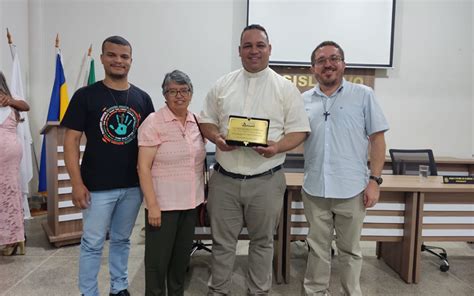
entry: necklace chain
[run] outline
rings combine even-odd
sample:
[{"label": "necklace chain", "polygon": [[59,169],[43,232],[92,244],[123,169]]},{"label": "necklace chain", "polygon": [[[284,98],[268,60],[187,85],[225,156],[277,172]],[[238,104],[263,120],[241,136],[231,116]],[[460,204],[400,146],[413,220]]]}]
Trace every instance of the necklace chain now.
[{"label": "necklace chain", "polygon": [[[106,87],[114,101],[118,109],[119,108],[120,108],[119,104],[117,100],[110,89],[111,88]],[[127,90],[127,94],[125,102],[125,106],[128,110],[129,109],[128,102],[129,98],[130,86]]]},{"label": "necklace chain", "polygon": [[325,116],[325,121],[327,121],[327,117],[330,115],[329,111],[331,110],[335,103],[337,99],[337,96],[333,101],[331,105],[330,105],[328,109],[326,108],[327,100],[329,100],[329,98],[322,98],[324,111],[323,116]]}]

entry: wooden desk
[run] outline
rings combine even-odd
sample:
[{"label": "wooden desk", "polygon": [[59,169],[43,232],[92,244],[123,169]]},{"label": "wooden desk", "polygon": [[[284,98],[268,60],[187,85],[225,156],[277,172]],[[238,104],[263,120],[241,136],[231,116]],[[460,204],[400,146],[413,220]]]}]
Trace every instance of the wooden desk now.
[{"label": "wooden desk", "polygon": [[[374,208],[368,209],[362,232],[361,240],[377,241],[377,256],[382,259],[408,283],[417,283],[420,279],[420,272],[421,244],[426,241],[474,241],[474,185],[443,184],[441,176],[428,177],[423,183],[418,176],[402,176],[384,175],[384,182],[381,187],[381,194],[379,202]],[[288,197],[285,206],[285,223],[286,227],[284,244],[283,275],[285,281],[289,282],[290,241],[304,240],[308,232],[308,225],[304,216],[300,192],[303,181],[303,173],[286,173]]]},{"label": "wooden desk", "polygon": [[446,184],[442,184],[442,176],[429,177],[419,190],[419,194],[417,210],[417,234],[415,251],[414,274],[414,282],[417,283],[421,280],[421,245],[426,242],[445,241],[474,241],[474,185]]},{"label": "wooden desk", "polygon": [[[418,202],[417,186],[403,176],[384,176],[384,183],[381,188],[381,197],[379,202],[375,207],[368,210],[364,222],[361,240],[378,241],[377,256],[382,259],[393,269],[397,272],[404,281],[411,283],[413,279],[416,233],[416,209]],[[287,225],[284,248],[283,275],[285,282],[289,283],[290,259],[290,251],[291,241],[304,240],[308,232],[308,225],[304,216],[303,207],[300,194],[303,178],[303,173],[286,173],[287,188],[288,196],[285,206],[285,221]]]}]

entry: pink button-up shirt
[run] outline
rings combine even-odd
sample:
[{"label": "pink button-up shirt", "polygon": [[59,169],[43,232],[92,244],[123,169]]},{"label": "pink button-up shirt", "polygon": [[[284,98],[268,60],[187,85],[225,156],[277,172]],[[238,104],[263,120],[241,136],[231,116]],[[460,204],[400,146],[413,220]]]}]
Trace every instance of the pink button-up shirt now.
[{"label": "pink button-up shirt", "polygon": [[188,112],[184,127],[166,105],[165,107],[149,115],[139,128],[138,135],[138,142],[139,146],[158,146],[157,152],[154,159],[151,171],[155,194],[159,205],[162,211],[181,210],[191,209],[204,202],[204,181],[203,174],[204,160],[206,156],[205,146],[196,121],[192,113]]}]

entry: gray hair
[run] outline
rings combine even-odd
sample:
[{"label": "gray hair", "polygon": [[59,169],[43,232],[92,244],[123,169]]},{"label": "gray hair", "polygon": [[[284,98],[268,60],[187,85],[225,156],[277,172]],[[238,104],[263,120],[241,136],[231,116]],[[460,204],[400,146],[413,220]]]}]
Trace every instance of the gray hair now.
[{"label": "gray hair", "polygon": [[0,71],[0,91],[4,93],[9,96],[11,96],[11,93],[8,87],[5,76],[4,76],[3,72]]},{"label": "gray hair", "polygon": [[187,85],[192,93],[193,93],[193,86],[191,81],[188,75],[183,72],[179,70],[174,70],[171,72],[166,74],[162,84],[162,91],[163,95],[166,93],[168,84],[171,82],[174,82],[180,85]]}]

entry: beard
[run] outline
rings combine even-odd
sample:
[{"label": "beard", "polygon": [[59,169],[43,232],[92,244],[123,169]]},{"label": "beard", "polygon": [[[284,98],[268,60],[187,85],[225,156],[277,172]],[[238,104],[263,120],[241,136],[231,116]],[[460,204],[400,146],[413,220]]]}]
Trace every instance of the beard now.
[{"label": "beard", "polygon": [[320,84],[326,87],[331,87],[337,84],[338,82],[338,81],[337,77],[335,77],[327,78],[322,75],[320,76],[319,76],[317,80],[319,83]]},{"label": "beard", "polygon": [[[330,87],[334,86],[339,83],[340,79],[337,74],[337,69],[330,67],[332,68],[328,68],[324,69],[320,75],[317,75],[317,80],[319,83],[320,84],[326,87]],[[330,76],[326,76],[326,72],[328,71],[332,71],[332,73]]]}]

